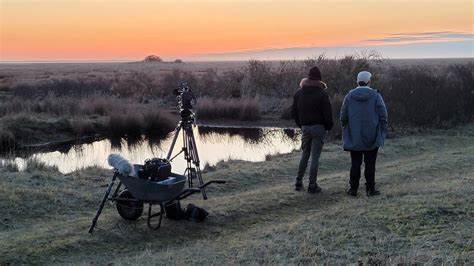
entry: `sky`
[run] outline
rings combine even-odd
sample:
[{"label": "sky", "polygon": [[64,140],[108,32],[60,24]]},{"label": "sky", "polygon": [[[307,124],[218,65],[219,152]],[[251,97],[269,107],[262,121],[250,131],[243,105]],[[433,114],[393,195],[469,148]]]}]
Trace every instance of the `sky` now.
[{"label": "sky", "polygon": [[363,50],[379,51],[383,56],[396,58],[445,57],[474,57],[474,32],[473,28],[474,0],[370,0],[356,1],[326,0],[312,1],[290,0],[248,0],[236,1],[232,0],[206,1],[185,0],[179,1],[123,0],[119,1],[105,0],[0,0],[0,61],[110,60],[139,60],[150,54],[155,54],[167,60],[178,58],[189,60],[297,59],[310,57],[322,53],[331,56],[339,56]]}]

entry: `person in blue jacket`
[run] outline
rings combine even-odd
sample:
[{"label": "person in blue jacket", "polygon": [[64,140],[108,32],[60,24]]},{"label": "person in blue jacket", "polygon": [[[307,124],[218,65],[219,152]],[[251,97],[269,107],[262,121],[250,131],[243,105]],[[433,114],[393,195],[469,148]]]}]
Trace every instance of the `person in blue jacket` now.
[{"label": "person in blue jacket", "polygon": [[381,94],[376,90],[369,87],[372,75],[370,72],[364,71],[358,73],[357,80],[358,87],[352,90],[345,96],[340,114],[340,119],[343,130],[343,149],[350,152],[351,157],[350,180],[350,187],[347,193],[352,196],[357,196],[357,192],[361,175],[361,166],[363,160],[365,167],[364,173],[366,181],[366,190],[367,196],[373,196],[381,194],[375,187],[375,168],[378,149],[383,146],[387,131],[388,119],[387,110]]}]

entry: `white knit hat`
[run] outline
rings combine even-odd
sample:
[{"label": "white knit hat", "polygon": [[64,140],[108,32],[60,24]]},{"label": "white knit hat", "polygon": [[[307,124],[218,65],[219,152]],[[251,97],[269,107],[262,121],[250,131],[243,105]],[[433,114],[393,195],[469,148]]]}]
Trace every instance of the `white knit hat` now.
[{"label": "white knit hat", "polygon": [[361,82],[368,83],[370,82],[372,74],[370,72],[366,71],[361,71],[363,72],[359,72],[357,76],[357,83]]}]

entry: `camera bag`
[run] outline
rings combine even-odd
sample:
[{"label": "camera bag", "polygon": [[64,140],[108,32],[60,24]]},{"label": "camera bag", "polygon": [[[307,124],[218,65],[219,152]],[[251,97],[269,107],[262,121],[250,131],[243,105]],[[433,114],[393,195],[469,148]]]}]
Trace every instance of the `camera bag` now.
[{"label": "camera bag", "polygon": [[157,182],[165,180],[171,175],[171,165],[169,161],[165,159],[155,158],[150,159],[146,160],[141,173],[140,174],[153,181],[157,181]]},{"label": "camera bag", "polygon": [[165,205],[165,209],[166,217],[172,220],[177,220],[186,219],[186,213],[181,207],[180,201],[178,201],[176,200]]},{"label": "camera bag", "polygon": [[202,208],[195,206],[197,205],[192,204],[188,204],[186,210],[186,214],[185,214],[187,219],[192,221],[201,222],[207,217],[209,213],[205,210]]}]

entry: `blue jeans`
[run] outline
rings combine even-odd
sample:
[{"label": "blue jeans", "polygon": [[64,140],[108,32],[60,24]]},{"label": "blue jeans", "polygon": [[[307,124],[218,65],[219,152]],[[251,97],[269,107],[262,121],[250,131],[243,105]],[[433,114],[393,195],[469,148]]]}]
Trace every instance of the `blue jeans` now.
[{"label": "blue jeans", "polygon": [[323,145],[325,140],[326,134],[325,129],[323,125],[312,125],[310,126],[302,126],[302,154],[299,166],[296,182],[298,184],[302,184],[302,179],[305,173],[309,159],[311,156],[311,161],[309,177],[309,186],[317,186],[317,177],[319,165],[319,160]]}]

